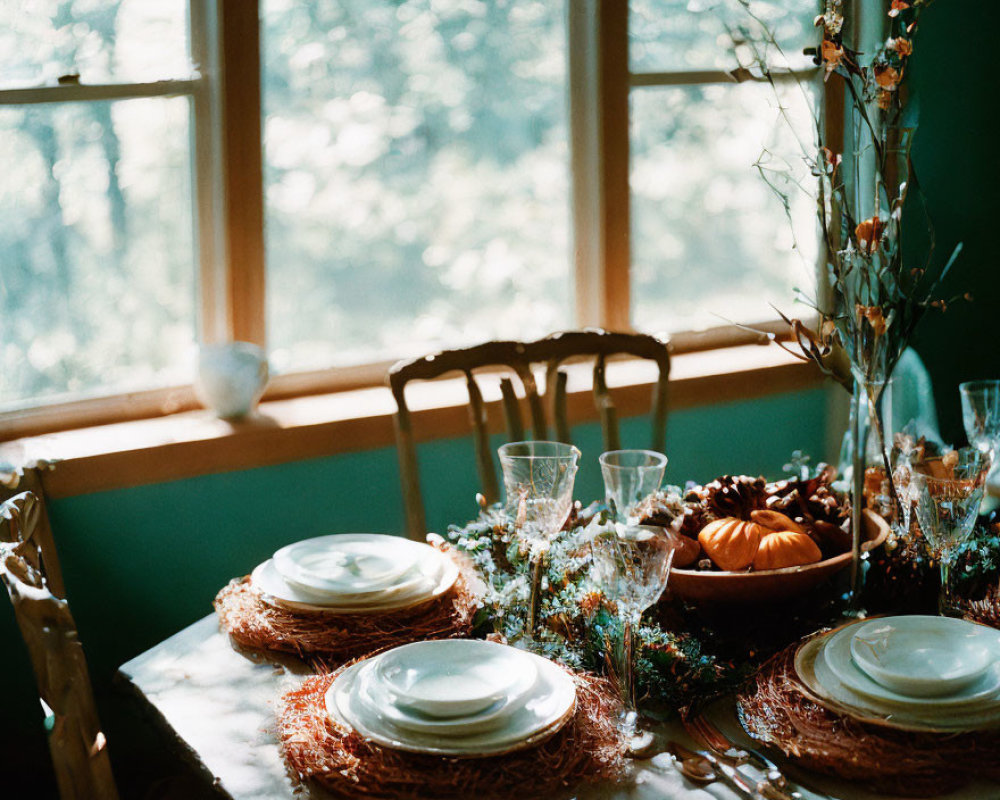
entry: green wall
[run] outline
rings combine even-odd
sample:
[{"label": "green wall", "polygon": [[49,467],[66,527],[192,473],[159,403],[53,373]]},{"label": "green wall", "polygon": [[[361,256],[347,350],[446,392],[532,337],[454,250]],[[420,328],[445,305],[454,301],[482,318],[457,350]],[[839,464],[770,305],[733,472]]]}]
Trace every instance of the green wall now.
[{"label": "green wall", "polygon": [[[67,583],[67,592],[85,646],[113,752],[137,746],[128,725],[128,712],[118,707],[108,684],[116,666],[211,611],[213,594],[230,578],[244,574],[284,543],[319,534],[353,531],[400,532],[403,520],[394,448],[387,448],[281,465],[199,477],[160,484],[53,500],[49,508]],[[752,401],[685,410],[672,414],[668,436],[667,482],[703,481],[726,472],[778,475],[790,452],[797,447],[821,457],[825,439],[826,392],[821,389]],[[430,528],[439,530],[474,516],[477,481],[470,440],[441,440],[421,446],[419,453]],[[0,740],[21,737],[19,749],[44,762],[44,744],[33,679],[8,604],[0,607],[0,640],[3,644],[0,678],[9,691],[0,716]],[[595,500],[602,492],[597,456],[601,452],[600,431],[594,424],[573,431],[583,455],[576,497]],[[647,446],[648,422],[638,417],[623,421],[624,445]]]},{"label": "green wall", "polygon": [[[939,257],[946,257],[957,242],[964,242],[964,250],[946,285],[945,296],[972,292],[973,303],[958,303],[945,313],[932,312],[921,322],[916,345],[932,376],[945,440],[964,442],[957,386],[963,380],[1000,377],[1000,350],[996,324],[1000,307],[1000,265],[997,234],[1000,229],[1000,149],[997,145],[1000,117],[996,110],[996,72],[993,22],[998,18],[994,6],[975,0],[939,0],[924,13],[916,41],[910,81],[913,98],[919,103],[919,127],[912,155],[937,233]],[[923,263],[920,236],[914,235],[908,251],[914,264]]]}]

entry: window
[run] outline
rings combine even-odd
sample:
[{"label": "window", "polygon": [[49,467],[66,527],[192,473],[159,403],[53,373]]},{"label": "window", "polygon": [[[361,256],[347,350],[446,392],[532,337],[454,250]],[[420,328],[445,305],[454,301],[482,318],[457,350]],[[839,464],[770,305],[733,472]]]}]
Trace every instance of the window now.
[{"label": "window", "polygon": [[[527,338],[565,327],[592,324],[665,332],[774,319],[769,301],[787,307],[793,285],[810,284],[816,245],[809,202],[793,201],[788,212],[799,228],[794,255],[784,210],[751,166],[765,147],[767,158],[786,158],[790,137],[768,84],[733,81],[732,30],[738,22],[705,0],[336,0],[328,3],[228,0],[42,0],[0,5],[0,165],[8,179],[0,187],[0,413],[59,401],[189,383],[196,341],[228,338],[265,339],[284,394],[379,378],[383,366],[360,375],[353,367],[496,337]],[[793,54],[811,40],[816,0],[754,2]],[[802,124],[803,85],[815,86],[815,68],[803,58],[783,86],[785,111]]]},{"label": "window", "polygon": [[192,66],[189,9],[185,0],[150,3],[139,0],[41,0],[0,5],[0,170],[5,178],[0,187],[0,412],[29,405],[97,394],[109,395],[188,382],[191,355],[198,338],[197,182],[193,166],[200,147],[196,118],[205,86]]},{"label": "window", "polygon": [[788,191],[790,204],[786,220],[780,200],[751,165],[760,160],[765,170],[790,170],[799,180],[807,180],[795,139],[812,142],[810,105],[816,102],[815,68],[801,53],[812,41],[817,4],[809,0],[753,3],[753,13],[765,20],[783,46],[784,58],[774,52],[772,65],[776,73],[789,66],[798,72],[783,77],[778,94],[764,81],[733,82],[729,76],[749,54],[731,45],[749,19],[739,7],[679,0],[632,0],[629,27],[632,245],[631,320],[636,327],[648,331],[682,331],[722,325],[727,322],[752,323],[776,319],[771,304],[787,311],[797,286],[812,291],[818,254],[813,201],[803,192]]}]

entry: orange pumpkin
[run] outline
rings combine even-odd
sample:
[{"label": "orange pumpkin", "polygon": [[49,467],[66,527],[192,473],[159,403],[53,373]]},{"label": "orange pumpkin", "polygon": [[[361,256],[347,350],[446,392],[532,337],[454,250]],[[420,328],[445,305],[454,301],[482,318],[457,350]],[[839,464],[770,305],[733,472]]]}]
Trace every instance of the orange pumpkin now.
[{"label": "orange pumpkin", "polygon": [[698,533],[698,540],[707,556],[723,570],[730,571],[743,570],[752,563],[762,538],[762,529],[758,524],[731,517],[727,517],[708,524]]},{"label": "orange pumpkin", "polygon": [[805,565],[820,561],[822,557],[820,549],[808,535],[791,531],[779,531],[763,536],[752,562],[755,570],[766,570]]}]

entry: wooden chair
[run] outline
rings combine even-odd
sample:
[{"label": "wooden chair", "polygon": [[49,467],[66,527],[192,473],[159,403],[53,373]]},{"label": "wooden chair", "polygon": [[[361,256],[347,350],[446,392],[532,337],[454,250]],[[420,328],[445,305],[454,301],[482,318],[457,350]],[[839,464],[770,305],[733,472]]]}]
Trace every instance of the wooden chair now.
[{"label": "wooden chair", "polygon": [[27,491],[14,495],[0,506],[0,576],[11,598],[17,622],[27,646],[35,672],[41,700],[50,722],[49,744],[61,800],[119,800],[112,774],[104,735],[100,727],[86,663],[75,622],[61,591],[61,577],[57,594],[53,576],[60,574],[56,555],[45,519],[43,503],[35,493]]},{"label": "wooden chair", "polygon": [[[627,355],[657,362],[659,373],[652,400],[652,449],[662,451],[665,447],[670,359],[668,344],[652,336],[590,329],[555,334],[533,342],[497,341],[462,349],[451,350],[397,363],[388,371],[387,382],[396,402],[395,429],[408,537],[422,541],[426,534],[424,506],[421,493],[415,443],[405,393],[406,385],[412,380],[431,380],[455,371],[466,377],[477,466],[483,494],[489,503],[500,498],[483,396],[473,370],[486,368],[507,373],[499,380],[508,441],[524,440],[527,436],[514,380],[518,382],[529,409],[532,439],[550,439],[549,419],[553,428],[551,438],[571,443],[566,404],[567,372],[562,368],[567,361],[593,358],[593,392],[602,427],[605,450],[621,448],[617,413],[605,380],[607,360],[612,356]],[[539,389],[535,372],[545,368],[544,395]]]}]

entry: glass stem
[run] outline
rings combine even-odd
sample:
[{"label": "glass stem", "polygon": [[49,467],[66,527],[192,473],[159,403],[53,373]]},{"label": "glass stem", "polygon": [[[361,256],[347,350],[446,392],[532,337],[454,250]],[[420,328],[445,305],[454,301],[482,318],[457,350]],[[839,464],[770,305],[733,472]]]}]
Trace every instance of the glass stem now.
[{"label": "glass stem", "polygon": [[530,594],[527,625],[528,629],[528,634],[531,638],[535,637],[539,621],[541,598],[541,582],[543,570],[543,557],[539,554],[533,554],[531,563]]},{"label": "glass stem", "polygon": [[851,499],[851,516],[852,554],[850,590],[850,611],[857,612],[861,608],[861,578],[862,566],[861,553],[862,531],[862,511],[863,503],[865,460],[864,454],[865,440],[863,433],[863,415],[861,399],[862,386],[855,380],[851,403],[852,488]]},{"label": "glass stem", "polygon": [[634,623],[631,615],[625,615],[623,619],[622,678],[622,687],[624,710],[627,718],[633,717],[636,711],[636,699],[634,673],[635,664],[633,659],[634,649],[633,643]]},{"label": "glass stem", "polygon": [[952,607],[951,601],[950,578],[951,563],[950,558],[946,558],[942,556],[940,563],[941,587],[939,595],[939,614],[943,616],[948,614]]}]

